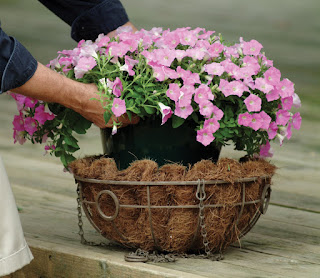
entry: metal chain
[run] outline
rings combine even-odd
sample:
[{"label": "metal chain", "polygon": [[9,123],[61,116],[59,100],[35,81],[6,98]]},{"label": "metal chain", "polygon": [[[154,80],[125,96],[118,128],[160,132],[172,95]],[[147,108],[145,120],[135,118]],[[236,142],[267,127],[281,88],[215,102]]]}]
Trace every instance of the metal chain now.
[{"label": "metal chain", "polygon": [[83,224],[82,217],[81,201],[80,196],[80,188],[78,184],[77,189],[77,202],[78,218],[78,222],[79,232],[81,244],[82,244],[90,246],[97,246],[104,247],[111,246],[111,244],[103,243],[104,242],[97,243],[89,241],[86,240],[84,236]]},{"label": "metal chain", "polygon": [[[223,259],[223,257],[222,253],[216,254],[214,254],[210,251],[212,251],[209,247],[209,242],[207,238],[207,231],[205,221],[205,214],[204,210],[205,208],[204,201],[206,198],[205,185],[205,181],[203,180],[198,180],[198,185],[196,195],[196,197],[199,201],[199,220],[200,230],[205,250],[205,254],[203,257],[213,260],[218,261]],[[200,255],[195,255],[198,256],[202,256]]]},{"label": "metal chain", "polygon": [[154,251],[155,252],[150,253],[147,251],[140,249],[138,249],[134,252],[132,252],[127,255],[125,255],[125,260],[129,262],[145,262],[162,263],[175,262],[177,258],[178,257],[174,254],[160,254]]}]

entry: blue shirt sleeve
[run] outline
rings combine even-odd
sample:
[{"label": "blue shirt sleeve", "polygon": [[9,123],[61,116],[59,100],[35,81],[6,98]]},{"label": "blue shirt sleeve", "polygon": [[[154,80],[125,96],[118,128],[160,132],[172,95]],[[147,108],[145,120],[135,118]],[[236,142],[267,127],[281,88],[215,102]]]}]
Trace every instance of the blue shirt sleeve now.
[{"label": "blue shirt sleeve", "polygon": [[71,26],[71,36],[74,40],[79,41],[82,39],[89,40],[94,40],[102,33],[106,34],[114,30],[128,22],[129,19],[124,8],[119,0],[38,0],[44,5],[64,21]]},{"label": "blue shirt sleeve", "polygon": [[[89,40],[94,40],[102,33],[106,34],[116,29],[129,21],[128,17],[124,8],[119,0],[38,0],[54,13],[71,26],[71,37],[78,42],[82,39]],[[32,77],[37,67],[37,62],[25,47],[14,38],[7,35],[1,28],[0,23],[0,93],[10,90],[23,85]]]},{"label": "blue shirt sleeve", "polygon": [[33,75],[37,68],[37,62],[33,56],[29,52],[21,43],[14,38],[8,36],[2,29],[0,23],[0,94],[7,91],[21,86],[29,80]]}]

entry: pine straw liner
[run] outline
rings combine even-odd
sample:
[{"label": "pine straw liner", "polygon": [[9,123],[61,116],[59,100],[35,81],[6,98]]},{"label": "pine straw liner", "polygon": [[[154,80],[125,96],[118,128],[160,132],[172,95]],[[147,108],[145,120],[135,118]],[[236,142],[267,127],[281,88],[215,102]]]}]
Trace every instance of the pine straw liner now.
[{"label": "pine straw liner", "polygon": [[[159,168],[156,162],[149,160],[138,160],[132,163],[127,169],[119,171],[113,159],[102,157],[86,157],[72,162],[69,166],[79,184],[82,206],[91,223],[104,237],[132,248],[139,248],[149,251],[154,250],[183,253],[188,252],[200,252],[204,250],[203,240],[199,223],[199,201],[196,196],[197,189],[204,183],[206,196],[204,203],[205,207],[204,212],[209,247],[212,252],[221,252],[229,245],[237,240],[250,230],[260,216],[265,197],[265,191],[271,183],[271,178],[277,168],[264,160],[254,160],[241,163],[235,160],[224,158],[219,160],[217,164],[209,160],[203,160],[191,166],[187,167],[177,164],[168,164]],[[177,208],[173,206],[188,206],[181,208]]]}]

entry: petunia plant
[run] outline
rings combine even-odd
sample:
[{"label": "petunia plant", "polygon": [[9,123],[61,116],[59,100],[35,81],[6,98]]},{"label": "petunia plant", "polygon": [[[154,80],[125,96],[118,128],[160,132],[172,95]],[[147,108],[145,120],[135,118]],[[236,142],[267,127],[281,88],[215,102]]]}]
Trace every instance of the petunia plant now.
[{"label": "petunia plant", "polygon": [[[112,117],[120,117],[126,113],[130,118],[134,113],[142,119],[161,117],[161,124],[171,124],[174,129],[189,121],[194,121],[197,126],[194,135],[194,139],[206,146],[211,144],[224,145],[233,142],[236,150],[246,151],[249,156],[260,156],[269,157],[273,154],[269,143],[277,138],[282,146],[284,138],[291,139],[292,127],[299,130],[301,123],[300,112],[291,113],[292,107],[300,107],[300,100],[294,89],[294,84],[286,78],[281,79],[281,73],[261,51],[263,47],[257,40],[244,41],[241,37],[239,43],[231,44],[225,42],[221,36],[201,28],[179,28],[173,31],[154,28],[149,31],[143,30],[133,33],[128,30],[120,30],[115,38],[110,38],[102,34],[94,41],[80,41],[76,48],[59,52],[59,56],[50,62],[49,67],[58,72],[80,82],[97,84],[97,98],[105,110],[104,119],[107,123]],[[76,113],[58,104],[48,104],[14,95],[18,103],[19,115],[14,117],[14,140],[23,143],[27,138],[34,142],[47,142],[46,150],[59,157],[65,166],[74,159],[72,153],[79,149],[74,133],[85,133],[92,124]],[[114,121],[112,134],[117,132],[120,124]]]}]

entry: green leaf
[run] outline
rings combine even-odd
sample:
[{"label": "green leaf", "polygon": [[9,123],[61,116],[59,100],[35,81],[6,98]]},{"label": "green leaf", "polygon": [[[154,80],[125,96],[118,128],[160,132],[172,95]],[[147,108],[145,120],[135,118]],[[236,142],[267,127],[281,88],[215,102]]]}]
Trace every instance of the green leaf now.
[{"label": "green leaf", "polygon": [[144,92],[144,89],[142,87],[135,85],[134,86],[134,90],[137,92]]},{"label": "green leaf", "polygon": [[126,113],[127,114],[130,121],[132,120],[132,112],[127,110]]},{"label": "green leaf", "polygon": [[192,113],[191,116],[193,120],[197,123],[199,123],[199,119],[197,114],[196,113]]},{"label": "green leaf", "polygon": [[84,118],[82,117],[80,118],[79,118],[77,122],[74,123],[73,129],[76,133],[81,134],[85,134],[87,129],[90,128],[90,127],[92,123]]},{"label": "green leaf", "polygon": [[177,116],[173,115],[172,118],[172,126],[173,128],[177,128],[183,124],[184,122],[186,120]]},{"label": "green leaf", "polygon": [[76,159],[75,158],[75,157],[69,154],[65,153],[60,157],[60,159],[62,163],[65,167],[66,168],[67,168],[68,164]]},{"label": "green leaf", "polygon": [[108,123],[112,115],[112,114],[106,111],[105,111],[103,115],[106,125]]},{"label": "green leaf", "polygon": [[156,109],[152,107],[148,106],[143,106],[143,107],[148,114],[154,114],[156,111]]}]

